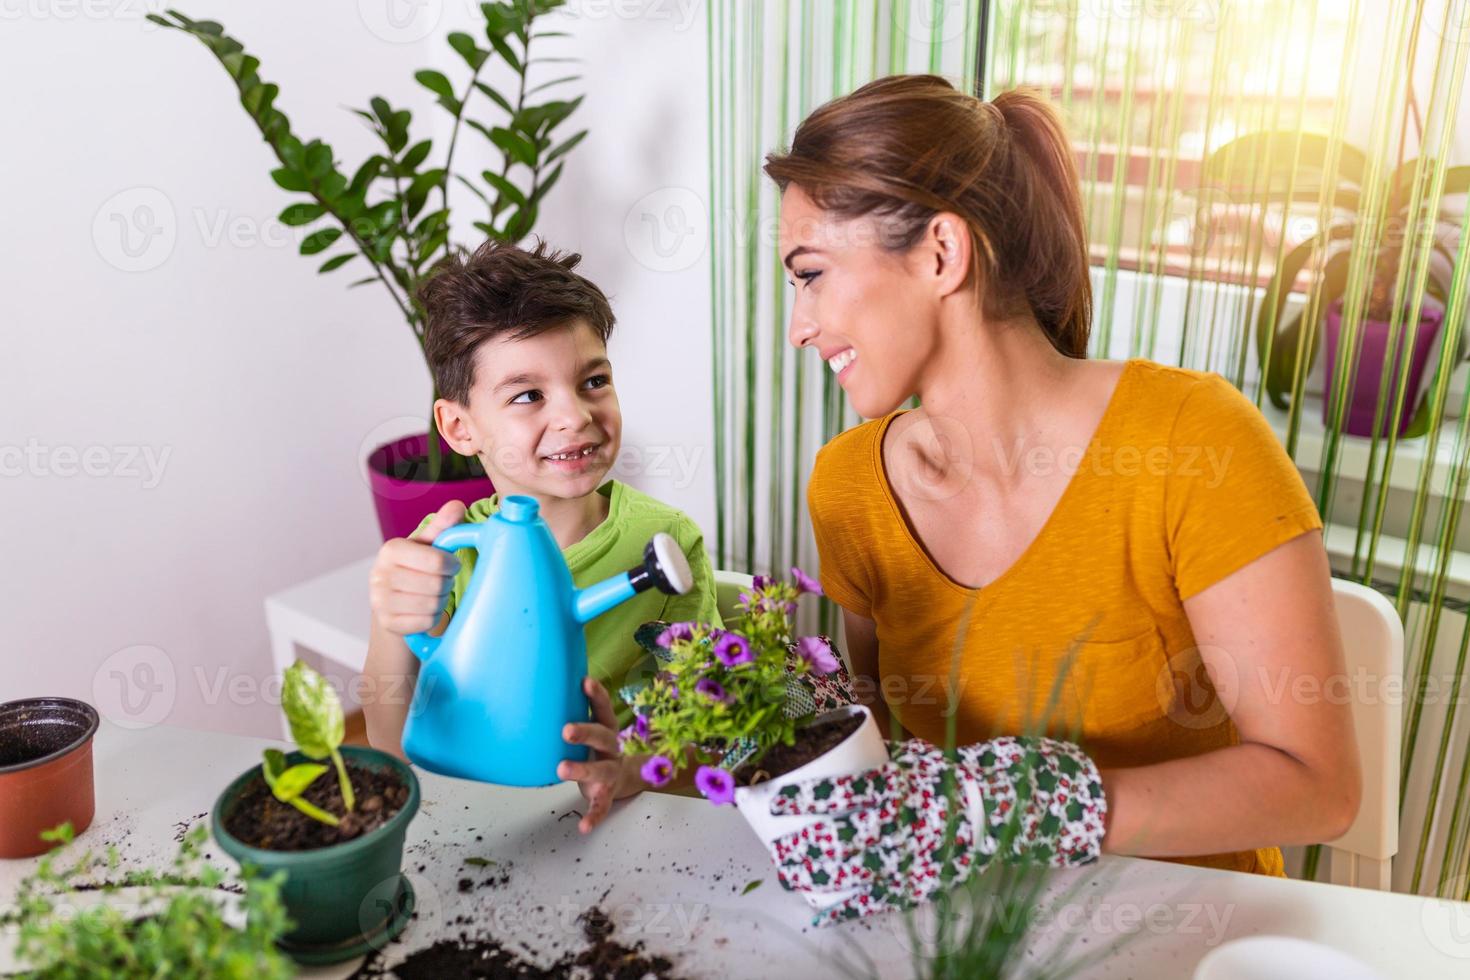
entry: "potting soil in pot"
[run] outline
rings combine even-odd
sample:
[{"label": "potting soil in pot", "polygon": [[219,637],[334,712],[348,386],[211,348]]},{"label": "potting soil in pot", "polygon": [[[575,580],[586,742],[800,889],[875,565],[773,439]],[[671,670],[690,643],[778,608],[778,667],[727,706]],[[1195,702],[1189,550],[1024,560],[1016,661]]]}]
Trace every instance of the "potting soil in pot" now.
[{"label": "potting soil in pot", "polygon": [[292,806],[278,801],[259,774],[252,780],[224,821],[225,830],[247,845],[277,852],[309,850],[326,847],[359,837],[383,826],[407,803],[409,792],[392,771],[361,768],[348,763],[347,767],[356,799],[356,808],[346,813],[335,769],[331,769],[314,781],[302,795],[304,799],[340,819],[339,826],[333,827],[307,816]]},{"label": "potting soil in pot", "polygon": [[753,785],[755,781],[778,777],[801,767],[832,750],[859,729],[866,719],[863,714],[851,714],[821,722],[798,730],[794,745],[778,744],[767,751],[760,759],[745,763],[736,769],[733,775],[738,785]]}]

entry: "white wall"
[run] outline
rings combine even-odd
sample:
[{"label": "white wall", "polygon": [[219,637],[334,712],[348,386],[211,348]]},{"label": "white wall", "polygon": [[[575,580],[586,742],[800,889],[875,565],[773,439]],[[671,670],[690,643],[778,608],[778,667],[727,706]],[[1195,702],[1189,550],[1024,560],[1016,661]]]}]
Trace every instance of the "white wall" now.
[{"label": "white wall", "polygon": [[[410,335],[387,297],[369,287],[346,291],[350,269],[321,278],[274,217],[291,198],[266,176],[272,162],[221,68],[198,42],[142,22],[160,0],[0,0],[0,91],[7,92],[0,255],[0,619],[7,638],[0,660],[0,700],[49,693],[88,698],[106,711],[121,697],[114,670],[157,692],[142,716],[187,727],[274,733],[277,707],[253,693],[271,672],[261,601],[266,594],[373,552],[379,539],[359,460],[370,443],[411,430],[428,408],[430,384]],[[669,188],[705,186],[703,5],[582,0],[561,20],[584,64],[587,100],[574,119],[593,133],[575,152],[538,229],[554,243],[586,253],[585,272],[609,292],[620,322],[612,347],[629,445],[650,450],[627,479],[712,522],[712,451],[708,404],[708,273],[698,199]],[[328,2],[180,0],[189,16],[217,18],[256,55],[298,133],[325,137],[349,163],[369,152],[369,135],[345,109],[381,92],[438,127],[443,116],[412,78],[414,69],[461,67],[442,37],[475,8],[463,0],[335,0]],[[650,248],[644,213],[679,224],[667,206],[690,205],[691,246],[666,258]],[[119,223],[133,222],[132,255],[122,250]],[[687,465],[648,471],[660,454]],[[396,29],[386,14],[420,17]],[[486,146],[472,133],[462,146]]]}]

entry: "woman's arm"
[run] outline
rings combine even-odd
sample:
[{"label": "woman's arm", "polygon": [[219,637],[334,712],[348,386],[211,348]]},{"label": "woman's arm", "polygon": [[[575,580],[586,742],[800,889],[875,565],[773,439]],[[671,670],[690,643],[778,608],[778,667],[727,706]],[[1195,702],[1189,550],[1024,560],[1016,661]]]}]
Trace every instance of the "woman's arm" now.
[{"label": "woman's arm", "polygon": [[887,738],[897,741],[908,736],[902,728],[895,729],[890,711],[882,693],[879,669],[879,649],[875,621],[842,608],[847,653],[849,658],[853,692],[859,703],[866,705],[872,712],[880,732]]},{"label": "woman's arm", "polygon": [[1102,847],[1114,853],[1170,857],[1329,841],[1343,834],[1355,819],[1361,796],[1361,774],[1349,702],[1331,692],[1344,690],[1345,669],[1330,584],[1330,571],[1320,530],[1293,539],[1183,602],[1205,666],[1240,736],[1239,745],[1188,758],[1102,773],[1108,806],[1108,829]]}]

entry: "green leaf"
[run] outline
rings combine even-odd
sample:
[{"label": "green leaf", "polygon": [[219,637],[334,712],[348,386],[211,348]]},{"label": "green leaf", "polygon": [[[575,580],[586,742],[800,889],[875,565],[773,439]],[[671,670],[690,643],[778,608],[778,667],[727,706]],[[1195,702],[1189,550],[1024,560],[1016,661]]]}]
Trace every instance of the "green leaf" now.
[{"label": "green leaf", "polygon": [[559,163],[552,171],[536,188],[533,198],[533,202],[540,202],[555,184],[559,178],[564,167],[564,163]]},{"label": "green leaf", "polygon": [[277,151],[286,168],[295,171],[302,171],[304,164],[304,149],[299,139],[293,135],[282,138],[277,145]]},{"label": "green leaf", "polygon": [[379,281],[377,276],[368,276],[350,283],[347,288],[351,289],[374,283]]},{"label": "green leaf", "polygon": [[588,130],[582,130],[550,151],[543,161],[544,165],[549,165],[570,151],[586,137]]},{"label": "green leaf", "polygon": [[469,857],[464,859],[463,864],[479,867],[494,866],[498,862],[481,857]]},{"label": "green leaf", "polygon": [[529,97],[554,86],[579,80],[581,76],[577,75],[568,75],[556,79],[541,83],[526,90],[525,95]]},{"label": "green leaf", "polygon": [[534,145],[522,135],[502,127],[496,127],[491,130],[490,139],[512,159],[529,167],[535,167],[536,151]]},{"label": "green leaf", "polygon": [[319,269],[319,274],[329,273],[342,266],[356,257],[358,253],[351,252],[333,257],[323,264]]},{"label": "green leaf", "polygon": [[455,174],[454,179],[458,181],[472,192],[482,201],[488,204],[489,202],[485,194],[478,188],[461,175]]},{"label": "green leaf", "polygon": [[348,179],[339,172],[331,171],[320,181],[319,192],[322,198],[330,203],[347,190]]},{"label": "green leaf", "polygon": [[278,219],[284,224],[290,226],[302,226],[318,219],[325,214],[325,208],[315,203],[298,203],[287,206],[280,214]]},{"label": "green leaf", "polygon": [[504,198],[508,199],[517,206],[524,207],[528,202],[526,196],[513,184],[507,178],[486,169],[482,174],[483,179]]},{"label": "green leaf", "polygon": [[446,76],[440,72],[431,70],[422,70],[415,73],[415,79],[423,86],[442,98],[453,100],[455,96],[452,86]]},{"label": "green leaf", "polygon": [[474,87],[493,101],[505,111],[509,114],[514,114],[514,109],[509,101],[490,86],[484,82],[476,81]]},{"label": "green leaf", "polygon": [[537,209],[534,204],[526,208],[518,209],[505,227],[505,235],[512,241],[517,241],[529,234],[534,226],[537,215]]},{"label": "green leaf", "polygon": [[747,883],[742,890],[741,894],[742,896],[750,893],[762,885],[764,880],[762,879],[756,879]]},{"label": "green leaf", "polygon": [[432,146],[432,140],[424,140],[410,148],[398,162],[400,167],[405,174],[413,172],[421,164],[428,155]]},{"label": "green leaf", "polygon": [[301,173],[283,167],[272,170],[270,174],[277,185],[286,190],[291,191],[305,192],[311,189],[310,181]]},{"label": "green leaf", "polygon": [[524,69],[521,59],[517,56],[504,37],[493,34],[487,34],[487,39],[496,52],[517,74],[523,73]]},{"label": "green leaf", "polygon": [[[322,676],[299,659],[285,671],[282,693],[282,707],[290,727],[293,739],[305,755],[317,759],[327,758],[342,743],[345,733],[345,723],[342,707],[335,690]],[[304,242],[301,251],[306,255],[325,248],[326,244],[309,252]],[[333,241],[341,232],[336,229],[329,229]]]},{"label": "green leaf", "polygon": [[447,40],[450,45],[466,62],[472,70],[478,71],[488,56],[488,52],[479,49],[470,35],[460,32],[449,33]]},{"label": "green leaf", "polygon": [[363,193],[371,183],[375,179],[382,173],[382,169],[387,160],[382,155],[373,155],[361,164],[351,180],[348,190],[353,193]]},{"label": "green leaf", "polygon": [[299,798],[316,779],[327,772],[329,767],[314,763],[303,763],[283,770],[277,774],[271,787],[273,795],[282,802],[289,803]]},{"label": "green leaf", "polygon": [[441,227],[447,227],[450,214],[449,210],[438,210],[424,216],[412,231],[416,237],[421,237]]},{"label": "green leaf", "polygon": [[326,176],[332,170],[332,152],[330,146],[318,141],[313,141],[305,147],[304,162],[304,172],[309,178],[318,180]]}]

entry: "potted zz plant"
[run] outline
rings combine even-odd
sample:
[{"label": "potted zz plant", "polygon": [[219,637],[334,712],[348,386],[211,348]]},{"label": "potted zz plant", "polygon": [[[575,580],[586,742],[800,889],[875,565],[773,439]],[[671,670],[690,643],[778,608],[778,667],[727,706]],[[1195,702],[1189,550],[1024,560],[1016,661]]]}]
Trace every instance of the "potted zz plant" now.
[{"label": "potted zz plant", "polygon": [[[1441,332],[1455,261],[1446,242],[1454,242],[1461,218],[1452,208],[1431,209],[1423,176],[1434,173],[1434,159],[1402,161],[1374,180],[1364,151],[1319,134],[1266,132],[1243,135],[1212,152],[1203,163],[1202,180],[1209,187],[1258,191],[1262,182],[1267,200],[1316,206],[1322,201],[1327,174],[1332,171],[1330,219],[1315,234],[1284,252],[1266,289],[1256,324],[1256,346],[1266,392],[1276,407],[1285,410],[1298,373],[1304,377],[1313,368],[1324,333],[1328,355],[1323,404],[1323,425],[1334,425],[1336,400],[1345,401],[1343,430],[1351,435],[1372,436],[1381,393],[1386,400],[1377,434],[1422,435],[1427,429],[1431,406],[1420,394],[1425,371]],[[1375,217],[1368,205],[1382,201],[1382,232],[1366,260],[1368,273],[1355,363],[1348,363],[1346,377],[1338,377],[1339,346],[1349,337],[1344,330],[1344,307],[1349,294],[1356,227]],[[1287,320],[1282,317],[1294,284],[1309,262],[1321,277],[1316,300]],[[1470,192],[1470,166],[1445,169],[1442,198]],[[1400,270],[1426,235],[1432,236],[1424,269]],[[1465,355],[1459,324],[1451,325],[1456,363]],[[1309,315],[1322,321],[1306,331],[1311,340],[1303,352],[1302,333]],[[1395,419],[1392,402],[1403,378],[1403,405]],[[1348,392],[1334,396],[1339,384],[1350,379]],[[1405,350],[1411,343],[1406,374],[1402,368]],[[1387,386],[1383,387],[1385,365],[1391,358]]]},{"label": "potted zz plant", "polygon": [[[654,646],[662,668],[647,685],[629,696],[635,719],[620,735],[624,751],[649,757],[640,774],[653,787],[665,786],[687,767],[696,766],[695,785],[712,804],[735,804],[764,844],[822,818],[811,816],[774,816],[768,811],[772,797],[801,780],[850,774],[885,764],[890,756],[869,708],[851,702],[820,713],[816,705],[829,675],[837,674],[842,666],[826,637],[795,637],[792,620],[801,594],[820,593],[820,585],[796,568],[791,583],[756,576],[752,589],[741,595],[739,629],[723,629],[700,623],[674,623],[661,630]],[[819,911],[848,897],[844,892],[806,896]]]},{"label": "potted zz plant", "polygon": [[299,660],[285,672],[281,703],[299,750],[289,754],[267,748],[262,764],[243,773],[221,794],[210,816],[215,839],[241,866],[283,876],[282,901],[295,927],[280,940],[281,947],[297,962],[312,964],[334,963],[363,954],[399,935],[412,914],[415,896],[401,869],[405,833],[419,806],[419,785],[411,769],[399,759],[375,749],[342,745],[345,718],[335,690],[316,672]]},{"label": "potted zz plant", "polygon": [[[442,153],[435,153],[435,141],[410,137],[411,113],[375,95],[365,108],[354,109],[381,147],[353,168],[341,168],[331,145],[295,134],[286,115],[274,106],[279,89],[258,75],[259,62],[217,22],[192,19],[177,11],[148,15],[151,22],[194,36],[219,60],[238,90],[241,103],[280,165],[270,175],[282,189],[301,196],[278,216],[283,224],[302,229],[300,253],[312,257],[337,248],[318,268],[322,275],[350,265],[363,273],[350,287],[372,284],[385,290],[423,350],[425,321],[416,297],[420,285],[444,258],[469,251],[450,239],[450,187],[455,184],[473,196],[474,228],[492,241],[517,242],[532,231],[544,200],[561,175],[566,156],[588,133],[584,129],[564,138],[556,132],[580,105],[582,97],[531,102],[538,93],[579,81],[574,73],[531,84],[532,65],[571,60],[546,56],[539,50],[566,33],[538,29],[537,19],[562,6],[565,0],[513,0],[478,5],[484,21],[480,39],[461,31],[448,34],[447,42],[469,72],[458,88],[439,70],[420,70],[414,77],[451,117]],[[431,411],[426,432],[376,447],[366,461],[384,539],[411,534],[423,517],[454,498],[470,503],[494,492],[477,459],[452,453],[440,437]],[[466,127],[487,140],[499,165],[463,173],[456,169],[456,149]],[[503,93],[488,82],[497,59],[514,75],[514,90]]]}]

